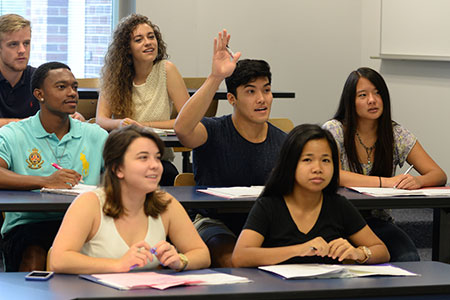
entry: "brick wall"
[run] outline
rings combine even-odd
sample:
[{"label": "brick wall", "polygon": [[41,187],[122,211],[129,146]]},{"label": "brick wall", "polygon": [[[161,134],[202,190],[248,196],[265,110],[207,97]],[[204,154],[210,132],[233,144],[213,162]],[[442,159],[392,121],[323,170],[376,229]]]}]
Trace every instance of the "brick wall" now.
[{"label": "brick wall", "polygon": [[103,63],[104,56],[107,50],[112,33],[111,22],[112,24],[112,7],[111,0],[86,0],[85,21],[85,43],[86,47],[85,52],[85,77],[98,77]]}]

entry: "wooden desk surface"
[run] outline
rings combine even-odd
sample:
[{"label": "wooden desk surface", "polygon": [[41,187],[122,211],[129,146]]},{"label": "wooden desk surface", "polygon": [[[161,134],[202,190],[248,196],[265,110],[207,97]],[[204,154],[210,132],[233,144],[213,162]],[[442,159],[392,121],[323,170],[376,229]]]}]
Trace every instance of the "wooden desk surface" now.
[{"label": "wooden desk surface", "polygon": [[[151,289],[128,291],[120,291],[81,279],[76,275],[68,275],[56,274],[51,280],[41,282],[25,281],[24,277],[26,273],[0,273],[0,289],[2,299],[75,299],[122,298],[175,299],[259,299],[318,299],[348,298],[357,299],[368,297],[412,296],[416,299],[428,299],[437,294],[450,296],[450,265],[430,261],[425,262],[396,263],[397,266],[422,275],[417,277],[373,277],[346,279],[325,279],[285,280],[266,272],[254,268],[214,269],[221,272],[247,277],[254,282],[228,285],[175,287],[162,291]],[[416,296],[420,294],[423,298]]]}]

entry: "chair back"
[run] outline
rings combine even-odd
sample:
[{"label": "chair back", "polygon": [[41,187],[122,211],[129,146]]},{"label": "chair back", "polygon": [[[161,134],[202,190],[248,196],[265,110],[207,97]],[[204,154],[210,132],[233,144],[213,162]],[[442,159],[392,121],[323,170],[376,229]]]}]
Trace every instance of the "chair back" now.
[{"label": "chair back", "polygon": [[196,184],[194,178],[194,174],[192,173],[181,173],[177,175],[174,181],[174,186],[195,186]]},{"label": "chair back", "polygon": [[[95,117],[96,115],[97,99],[79,99],[77,108],[77,112],[81,113],[85,118],[87,120],[88,120]],[[79,78],[81,79],[77,79],[79,88],[99,88],[99,78]]]},{"label": "chair back", "polygon": [[[183,77],[183,79],[185,83],[187,89],[199,89],[205,81],[207,77]],[[213,117],[216,115],[218,106],[218,101],[217,99],[213,99],[205,114],[206,117]],[[174,108],[172,112],[171,119],[177,118],[176,117],[178,113]]]},{"label": "chair back", "polygon": [[290,119],[286,118],[272,118],[268,120],[271,124],[277,127],[283,131],[287,133],[288,133],[294,128],[294,124],[293,123]]}]

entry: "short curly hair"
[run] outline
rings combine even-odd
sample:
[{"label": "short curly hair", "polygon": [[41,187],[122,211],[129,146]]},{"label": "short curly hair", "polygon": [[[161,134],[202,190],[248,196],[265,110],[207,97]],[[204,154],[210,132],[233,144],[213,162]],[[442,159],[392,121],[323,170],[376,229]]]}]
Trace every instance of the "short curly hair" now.
[{"label": "short curly hair", "polygon": [[116,28],[104,59],[104,65],[102,68],[100,82],[101,92],[105,98],[109,102],[111,111],[114,117],[118,118],[129,117],[133,117],[134,109],[132,101],[132,85],[135,74],[130,44],[133,31],[141,24],[148,24],[154,31],[155,36],[158,43],[158,54],[154,62],[169,58],[166,51],[166,45],[162,38],[159,27],[151,22],[147,17],[139,14],[131,14],[120,21]]}]

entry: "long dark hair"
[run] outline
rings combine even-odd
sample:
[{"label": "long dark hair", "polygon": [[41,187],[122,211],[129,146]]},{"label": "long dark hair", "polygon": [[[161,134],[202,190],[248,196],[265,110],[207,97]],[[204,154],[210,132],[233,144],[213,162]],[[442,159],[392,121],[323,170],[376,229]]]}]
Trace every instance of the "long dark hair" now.
[{"label": "long dark hair", "polygon": [[[103,154],[105,169],[102,182],[106,196],[106,200],[102,211],[107,215],[112,217],[117,218],[124,214],[125,212],[122,202],[120,182],[116,174],[117,169],[123,164],[125,153],[131,143],[136,139],[140,137],[144,137],[154,141],[162,156],[164,152],[164,144],[157,134],[147,129],[134,125],[124,127],[113,131],[109,135],[105,143]],[[147,216],[156,217],[165,210],[169,202],[163,199],[164,192],[157,190],[147,194],[144,206],[144,211]]]},{"label": "long dark hair", "polygon": [[374,70],[366,67],[363,67],[351,72],[346,81],[343,89],[338,109],[333,118],[342,123],[344,127],[344,146],[348,157],[350,169],[353,172],[363,174],[362,168],[358,158],[355,142],[355,136],[357,125],[357,117],[355,104],[357,83],[361,77],[365,78],[371,82],[377,89],[383,101],[383,112],[378,121],[377,136],[377,140],[375,144],[375,153],[372,170],[369,175],[391,177],[393,172],[393,157],[394,147],[393,124],[391,117],[391,111],[390,98],[388,88],[382,76]]},{"label": "long dark hair", "polygon": [[295,176],[297,165],[304,147],[309,140],[325,139],[328,143],[332,152],[333,168],[333,175],[331,181],[323,191],[324,193],[331,194],[336,193],[338,187],[339,171],[339,157],[336,143],[331,133],[317,125],[311,124],[302,124],[291,130],[282,146],[279,157],[262,193],[261,196],[271,196],[288,195],[293,192],[295,181]]}]

